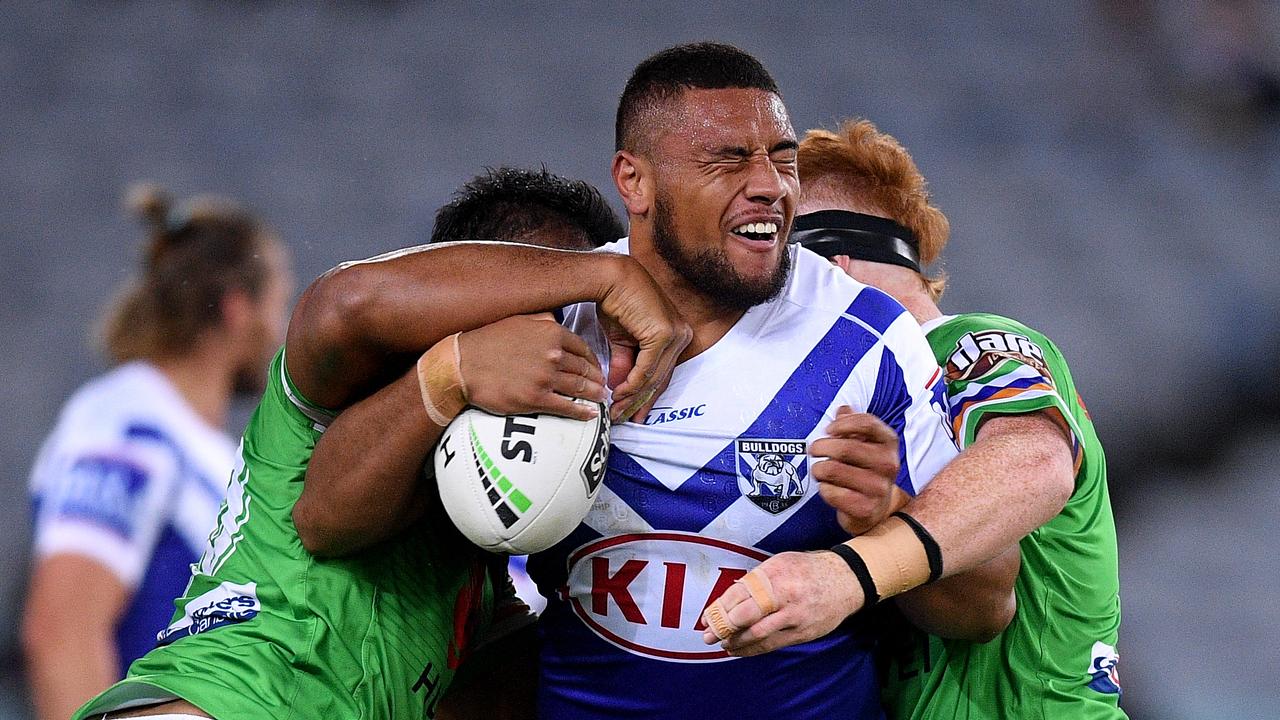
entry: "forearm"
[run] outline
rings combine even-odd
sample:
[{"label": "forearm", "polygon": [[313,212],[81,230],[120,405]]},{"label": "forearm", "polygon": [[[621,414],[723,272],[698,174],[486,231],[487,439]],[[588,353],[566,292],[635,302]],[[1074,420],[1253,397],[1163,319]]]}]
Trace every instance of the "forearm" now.
[{"label": "forearm", "polygon": [[363,549],[397,533],[421,515],[428,489],[422,479],[421,467],[444,429],[429,420],[423,404],[415,367],[400,378],[342,412],[319,439],[308,467],[302,494],[292,512],[302,544],[312,553],[321,556],[344,555]]},{"label": "forearm", "polygon": [[1018,547],[1014,546],[987,562],[967,572],[951,576],[907,592],[895,598],[898,607],[913,624],[925,631],[942,637],[987,642],[1004,630],[1016,612],[1016,597],[1011,588],[1020,569],[1021,556]]},{"label": "forearm", "polygon": [[998,556],[1062,511],[1074,488],[1074,471],[1069,440],[1064,429],[1050,416],[1042,412],[1024,415],[992,418],[982,426],[974,442],[936,475],[925,490],[904,509],[933,536],[941,551],[944,577],[966,572]]},{"label": "forearm", "polygon": [[618,255],[564,251],[510,244],[465,243],[410,250],[339,267],[318,279],[301,297],[287,337],[289,371],[299,388],[310,400],[326,407],[341,408],[378,379],[388,357],[419,354],[453,332],[473,329],[506,317],[549,310],[578,302],[602,300],[619,277],[642,270],[629,258]]}]

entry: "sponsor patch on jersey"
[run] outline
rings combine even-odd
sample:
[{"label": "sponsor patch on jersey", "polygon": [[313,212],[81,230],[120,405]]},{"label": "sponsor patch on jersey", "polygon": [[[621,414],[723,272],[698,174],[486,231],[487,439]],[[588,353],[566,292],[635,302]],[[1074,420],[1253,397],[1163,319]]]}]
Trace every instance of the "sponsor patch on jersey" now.
[{"label": "sponsor patch on jersey", "polygon": [[959,339],[944,368],[948,382],[967,381],[984,376],[1003,361],[1009,359],[1025,364],[1033,368],[1052,385],[1053,381],[1042,349],[1024,335],[1005,331],[992,330],[976,333],[968,333]]},{"label": "sponsor patch on jersey", "polygon": [[65,483],[54,491],[48,501],[53,515],[60,518],[86,520],[106,528],[126,539],[131,539],[137,514],[137,503],[148,477],[142,468],[126,459],[113,456],[91,455],[78,458],[67,475]]},{"label": "sponsor patch on jersey", "polygon": [[707,646],[701,638],[703,610],[751,568],[769,557],[767,553],[716,538],[681,532],[655,532],[614,536],[588,543],[571,552],[567,558],[568,584],[559,591],[585,625],[603,640],[636,655],[674,662],[713,662],[733,659],[718,646]]},{"label": "sponsor patch on jersey", "polygon": [[256,616],[262,608],[256,595],[256,583],[238,584],[223,582],[219,586],[188,601],[182,617],[156,635],[157,646],[167,645],[180,638],[204,632],[229,624],[243,622]]},{"label": "sponsor patch on jersey", "polygon": [[1088,687],[1100,693],[1117,694],[1122,693],[1118,673],[1118,653],[1114,647],[1099,641],[1094,643],[1091,652],[1091,660],[1088,672],[1089,678]]},{"label": "sponsor patch on jersey", "polygon": [[735,442],[737,461],[737,483],[741,493],[759,507],[772,514],[778,514],[786,510],[804,497],[808,489],[807,474],[807,449],[804,440],[739,438]]}]

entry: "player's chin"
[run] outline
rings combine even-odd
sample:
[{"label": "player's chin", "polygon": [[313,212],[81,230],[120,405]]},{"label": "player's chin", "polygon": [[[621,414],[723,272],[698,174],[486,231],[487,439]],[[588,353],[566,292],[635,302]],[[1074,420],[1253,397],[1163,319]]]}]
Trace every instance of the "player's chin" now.
[{"label": "player's chin", "polygon": [[785,244],[777,241],[767,245],[752,241],[747,241],[740,239],[730,241],[726,254],[738,275],[741,277],[764,282],[769,280],[777,271]]}]

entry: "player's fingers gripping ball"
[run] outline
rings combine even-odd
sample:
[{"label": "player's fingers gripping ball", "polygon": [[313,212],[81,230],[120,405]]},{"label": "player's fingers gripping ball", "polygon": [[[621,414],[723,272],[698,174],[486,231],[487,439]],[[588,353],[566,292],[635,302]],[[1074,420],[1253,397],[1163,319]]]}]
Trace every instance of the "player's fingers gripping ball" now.
[{"label": "player's fingers gripping ball", "polygon": [[723,595],[708,606],[703,617],[709,631],[704,633],[704,640],[709,644],[726,639],[770,614],[777,611],[780,606],[777,601],[769,577],[757,567],[735,582]]}]

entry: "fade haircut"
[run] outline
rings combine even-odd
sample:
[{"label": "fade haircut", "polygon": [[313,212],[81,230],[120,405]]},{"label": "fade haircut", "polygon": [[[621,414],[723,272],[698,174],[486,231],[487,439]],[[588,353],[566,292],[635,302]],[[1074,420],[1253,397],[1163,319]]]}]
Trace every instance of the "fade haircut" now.
[{"label": "fade haircut", "polygon": [[[835,132],[823,129],[809,130],[800,143],[797,163],[804,196],[838,202],[852,202],[860,206],[868,205],[913,232],[917,240],[921,266],[927,266],[937,261],[948,240],[949,222],[943,213],[931,204],[926,182],[909,153],[893,136],[881,132],[869,120],[851,119],[843,121]],[[928,275],[921,272],[922,280],[935,302],[945,290],[946,278],[941,271]]]},{"label": "fade haircut", "polygon": [[644,130],[652,124],[647,121],[653,113],[688,89],[725,89],[734,88],[757,89],[780,96],[776,82],[763,65],[755,58],[737,47],[722,43],[703,42],[676,46],[660,51],[642,62],[636,67],[626,85],[620,99],[615,121],[615,151],[643,152],[641,145],[648,134]]},{"label": "fade haircut", "polygon": [[626,234],[624,226],[598,190],[586,182],[567,179],[550,173],[544,168],[538,171],[506,167],[487,169],[460,188],[451,201],[437,212],[430,243],[469,240],[499,240],[547,245],[546,236],[560,232],[565,240],[553,246],[568,249],[586,249],[614,241]]}]

